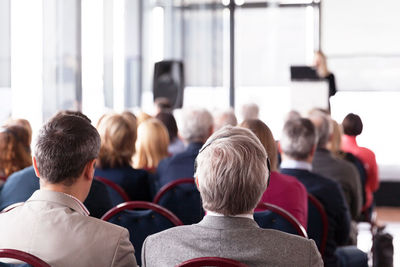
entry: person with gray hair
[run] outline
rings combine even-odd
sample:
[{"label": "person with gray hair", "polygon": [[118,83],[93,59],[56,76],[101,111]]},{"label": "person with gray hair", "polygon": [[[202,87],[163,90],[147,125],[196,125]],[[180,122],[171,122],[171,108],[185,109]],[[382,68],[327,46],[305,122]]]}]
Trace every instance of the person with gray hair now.
[{"label": "person with gray hair", "polygon": [[243,104],[241,111],[242,113],[242,120],[253,119],[258,119],[259,115],[259,107],[257,104],[253,103]]},{"label": "person with gray hair", "polygon": [[201,147],[213,131],[213,119],[211,114],[206,109],[200,108],[189,109],[183,110],[180,134],[187,146],[185,150],[161,161],[158,166],[157,171],[158,180],[157,181],[157,185],[158,189],[168,183],[177,179],[192,177],[194,176],[194,162]]},{"label": "person with gray hair", "polygon": [[228,125],[232,126],[236,126],[238,122],[234,111],[232,108],[229,109],[217,112],[214,116],[214,131],[216,131]]},{"label": "person with gray hair", "polygon": [[[281,141],[282,156],[281,173],[296,177],[306,187],[307,191],[319,200],[323,206],[328,216],[328,235],[325,252],[324,259],[325,266],[367,266],[367,255],[355,247],[338,247],[345,245],[349,237],[350,225],[350,216],[347,204],[344,198],[343,192],[339,184],[335,181],[320,175],[312,171],[312,164],[318,139],[315,127],[309,119],[303,118],[288,120],[284,125]],[[313,232],[312,226],[309,219],[308,231]]]},{"label": "person with gray hair", "polygon": [[248,129],[226,126],[212,135],[202,147],[196,159],[197,168],[195,173],[196,181],[202,199],[203,207],[208,213],[200,223],[186,226],[176,227],[167,230],[147,237],[142,247],[142,262],[144,267],[167,266],[175,266],[184,261],[199,257],[221,257],[233,259],[254,267],[269,266],[323,266],[322,260],[314,241],[279,231],[268,229],[261,229],[253,219],[253,212],[268,184],[269,174],[267,159],[267,153],[257,137]]},{"label": "person with gray hair", "polygon": [[52,266],[75,266],[79,267],[94,266],[137,266],[134,254],[134,249],[129,240],[129,232],[125,228],[105,222],[93,217],[88,217],[89,213],[83,203],[89,192],[93,179],[96,159],[100,149],[100,137],[97,131],[87,119],[73,115],[58,114],[42,127],[37,139],[33,161],[33,165],[37,176],[40,180],[40,190],[35,191],[29,199],[21,205],[7,212],[0,214],[0,247],[26,251],[43,260]]},{"label": "person with gray hair", "polygon": [[[338,182],[343,190],[346,201],[349,207],[352,218],[354,220],[360,215],[362,206],[362,187],[360,177],[358,171],[351,163],[333,156],[327,148],[328,142],[332,138],[333,130],[333,123],[329,115],[318,110],[314,110],[308,116],[315,126],[318,138],[317,141],[317,146],[312,163],[312,168],[314,172],[323,176],[334,180]],[[354,245],[356,240],[353,240]]]}]

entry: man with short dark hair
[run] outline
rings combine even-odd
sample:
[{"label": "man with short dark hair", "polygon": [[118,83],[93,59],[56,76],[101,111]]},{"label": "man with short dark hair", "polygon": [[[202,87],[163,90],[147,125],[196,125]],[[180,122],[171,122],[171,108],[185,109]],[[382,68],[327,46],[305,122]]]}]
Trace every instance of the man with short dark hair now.
[{"label": "man with short dark hair", "polygon": [[0,247],[21,250],[33,254],[53,266],[136,266],[133,247],[129,240],[129,232],[125,229],[88,216],[88,211],[82,203],[87,196],[93,179],[95,161],[98,155],[100,146],[100,137],[96,130],[86,119],[72,115],[59,114],[44,125],[38,136],[33,163],[36,174],[40,179],[40,188],[22,205],[0,215]]},{"label": "man with short dark hair", "polygon": [[198,257],[222,257],[234,259],[253,267],[278,266],[323,266],[322,261],[314,241],[279,231],[268,229],[261,229],[253,219],[253,212],[267,186],[269,170],[266,151],[256,136],[248,129],[227,126],[213,134],[202,147],[196,159],[197,167],[195,175],[198,188],[201,195],[203,207],[208,213],[200,223],[196,224],[172,228],[163,232],[150,236],[145,240],[142,250],[142,262],[144,267],[173,266],[190,259]]}]

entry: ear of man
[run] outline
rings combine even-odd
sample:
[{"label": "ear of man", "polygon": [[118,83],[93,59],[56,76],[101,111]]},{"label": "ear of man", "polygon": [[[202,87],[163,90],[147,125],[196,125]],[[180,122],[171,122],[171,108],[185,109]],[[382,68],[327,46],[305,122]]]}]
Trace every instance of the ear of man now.
[{"label": "ear of man", "polygon": [[85,166],[83,173],[84,178],[87,180],[92,180],[94,176],[94,174],[96,163],[96,159],[92,159],[94,160],[89,161]]},{"label": "ear of man", "polygon": [[34,170],[37,177],[40,178],[40,174],[38,170],[36,158],[33,156],[32,159]]}]

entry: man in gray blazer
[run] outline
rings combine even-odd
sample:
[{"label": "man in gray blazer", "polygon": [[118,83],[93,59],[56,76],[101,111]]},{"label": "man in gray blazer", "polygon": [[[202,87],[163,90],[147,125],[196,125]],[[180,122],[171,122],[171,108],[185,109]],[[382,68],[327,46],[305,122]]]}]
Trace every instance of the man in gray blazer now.
[{"label": "man in gray blazer", "polygon": [[0,247],[21,250],[33,254],[53,266],[59,267],[68,266],[81,267],[94,266],[137,266],[133,247],[129,240],[129,234],[127,230],[118,226],[88,216],[88,211],[82,203],[88,195],[93,178],[95,163],[100,147],[100,137],[96,130],[87,119],[73,115],[57,115],[44,125],[38,136],[33,163],[36,174],[40,179],[40,188],[22,205],[0,215]]},{"label": "man in gray blazer", "polygon": [[234,259],[252,266],[323,266],[322,260],[314,242],[314,241],[274,230],[261,229],[253,219],[253,212],[267,186],[269,171],[267,161],[267,153],[256,136],[247,129],[228,126],[214,133],[202,147],[196,160],[197,168],[195,172],[196,182],[202,198],[204,208],[208,213],[201,222],[193,225],[177,227],[149,236],[145,241],[142,250],[142,262],[144,267],[152,267],[173,266],[189,259],[200,257],[222,257]]}]

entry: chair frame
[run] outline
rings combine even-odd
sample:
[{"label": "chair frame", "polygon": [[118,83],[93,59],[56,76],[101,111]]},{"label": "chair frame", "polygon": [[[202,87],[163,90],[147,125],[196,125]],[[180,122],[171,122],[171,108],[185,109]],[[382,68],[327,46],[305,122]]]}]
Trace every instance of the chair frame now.
[{"label": "chair frame", "polygon": [[183,225],[182,221],[175,215],[172,212],[165,208],[156,204],[151,202],[141,201],[128,201],[130,202],[125,202],[118,205],[107,212],[103,215],[101,219],[105,221],[107,221],[114,216],[122,211],[126,210],[143,209],[149,209],[154,211],[162,215],[168,219],[176,226],[178,226]]},{"label": "chair frame", "polygon": [[195,179],[193,178],[182,178],[178,179],[168,183],[165,185],[159,190],[154,198],[153,203],[158,204],[163,195],[173,188],[181,184],[195,184]]},{"label": "chair frame", "polygon": [[322,257],[324,257],[325,249],[326,251],[326,246],[328,235],[328,230],[329,224],[328,217],[324,208],[320,201],[314,196],[313,195],[309,193],[308,196],[308,201],[310,202],[316,207],[320,214],[322,222],[323,222],[323,230],[320,245],[319,250]]},{"label": "chair frame", "polygon": [[35,267],[51,267],[49,264],[37,257],[33,255],[23,251],[12,249],[0,249],[0,258],[9,258],[16,259],[20,261],[22,261]]},{"label": "chair frame", "polygon": [[264,202],[260,202],[257,206],[257,209],[261,209],[268,210],[270,211],[278,214],[288,221],[296,230],[297,231],[299,236],[301,236],[305,238],[309,238],[305,229],[294,216],[284,209],[278,206],[268,203]]},{"label": "chair frame", "polygon": [[127,202],[131,201],[130,197],[128,195],[122,187],[115,183],[110,180],[107,179],[103,177],[97,176],[95,176],[95,179],[110,187],[118,193],[122,198],[125,202]]},{"label": "chair frame", "polygon": [[176,265],[176,267],[197,267],[207,266],[228,267],[247,267],[249,266],[245,264],[231,259],[219,257],[199,257],[201,258],[196,258],[189,260],[186,261],[180,264]]}]

